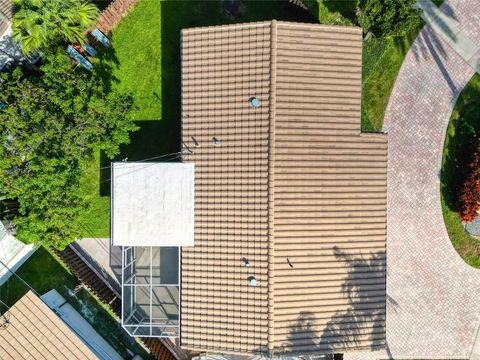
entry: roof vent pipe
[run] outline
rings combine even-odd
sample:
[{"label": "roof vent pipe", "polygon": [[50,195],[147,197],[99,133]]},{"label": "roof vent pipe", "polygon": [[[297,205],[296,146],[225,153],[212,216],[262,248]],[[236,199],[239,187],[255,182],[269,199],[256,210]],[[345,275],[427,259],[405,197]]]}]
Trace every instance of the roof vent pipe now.
[{"label": "roof vent pipe", "polygon": [[212,138],[212,143],[216,146],[220,145],[220,140],[215,137]]},{"label": "roof vent pipe", "polygon": [[253,276],[249,276],[251,277],[248,277],[249,286],[257,286],[257,281],[255,277]]},{"label": "roof vent pipe", "polygon": [[256,108],[260,106],[260,102],[258,98],[256,97],[251,97],[249,100],[250,105],[255,108]]}]

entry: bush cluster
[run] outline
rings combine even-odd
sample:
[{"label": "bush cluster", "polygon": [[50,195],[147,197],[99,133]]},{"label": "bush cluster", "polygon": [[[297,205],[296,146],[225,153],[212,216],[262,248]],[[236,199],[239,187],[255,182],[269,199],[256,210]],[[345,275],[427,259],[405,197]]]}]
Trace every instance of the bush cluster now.
[{"label": "bush cluster", "polygon": [[480,141],[478,141],[478,137],[476,137],[475,146],[471,161],[466,168],[466,181],[461,185],[459,196],[459,205],[461,220],[467,222],[471,221],[479,215],[480,205]]},{"label": "bush cluster", "polygon": [[413,8],[416,0],[358,0],[357,4],[358,8],[358,20],[365,32],[369,31],[379,38],[396,37],[405,35],[415,28],[418,27],[421,21],[420,15],[420,11]]}]

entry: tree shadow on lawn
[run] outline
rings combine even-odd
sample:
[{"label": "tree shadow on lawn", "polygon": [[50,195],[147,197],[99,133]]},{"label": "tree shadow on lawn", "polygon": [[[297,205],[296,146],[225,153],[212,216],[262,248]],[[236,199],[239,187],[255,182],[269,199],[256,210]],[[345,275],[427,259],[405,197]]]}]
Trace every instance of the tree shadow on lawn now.
[{"label": "tree shadow on lawn", "polygon": [[[100,170],[100,196],[110,196],[110,171],[108,167],[111,161],[120,161],[126,158],[130,161],[138,161],[153,158],[152,161],[165,161],[171,157],[157,158],[164,155],[179,152],[181,148],[181,84],[180,35],[182,29],[203,26],[208,26],[255,21],[278,20],[295,21],[296,14],[292,13],[284,1],[245,1],[245,14],[234,21],[224,14],[221,1],[164,1],[159,4],[161,17],[162,78],[157,80],[162,82],[162,89],[161,94],[153,93],[152,96],[162,101],[161,120],[144,120],[135,122],[139,127],[138,131],[130,135],[131,142],[127,145],[121,146],[119,155],[112,160],[108,159],[105,154],[101,153]],[[107,81],[114,82],[119,80],[112,76],[112,67],[119,64],[113,49],[105,49],[99,56],[101,63],[98,70]],[[139,68],[139,76],[144,76],[149,74],[141,74]]]},{"label": "tree shadow on lawn", "polygon": [[164,119],[160,121],[137,121],[136,123],[139,127],[138,131],[131,133],[130,138],[130,144],[120,146],[120,154],[111,161],[102,151],[100,165],[100,196],[110,196],[110,182],[109,180],[111,175],[109,166],[112,161],[151,161],[155,162],[174,161],[178,161],[178,156],[177,154],[180,150],[180,125],[179,118]]},{"label": "tree shadow on lawn", "polygon": [[100,45],[95,47],[98,49],[96,58],[92,59],[94,66],[94,73],[102,80],[106,90],[109,93],[112,89],[112,83],[118,83],[119,79],[113,75],[113,68],[119,66],[119,61],[114,48],[113,47],[105,48]]}]

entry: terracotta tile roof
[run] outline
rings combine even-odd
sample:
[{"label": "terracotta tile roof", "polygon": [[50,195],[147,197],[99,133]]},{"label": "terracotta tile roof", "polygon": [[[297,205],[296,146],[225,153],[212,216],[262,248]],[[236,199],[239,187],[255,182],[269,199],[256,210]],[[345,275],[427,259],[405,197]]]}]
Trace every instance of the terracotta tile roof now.
[{"label": "terracotta tile roof", "polygon": [[34,294],[29,291],[3,315],[3,319],[8,319],[9,323],[0,329],[0,356],[1,360],[34,359],[67,359],[72,360],[79,359],[99,359],[56,314]]},{"label": "terracotta tile roof", "polygon": [[[245,353],[255,352],[282,353],[336,352],[383,347],[385,339],[385,277],[387,140],[385,134],[361,134],[360,127],[362,34],[359,28],[276,22],[268,22],[183,30],[182,35],[182,134],[184,146],[192,152],[183,159],[196,164],[195,247],[182,249],[181,341],[183,346],[197,350]],[[251,96],[261,100],[258,109],[248,104]],[[258,280],[257,287],[248,286],[247,278],[253,275]],[[250,266],[245,268],[243,258],[248,259]]]},{"label": "terracotta tile roof", "polygon": [[2,36],[10,26],[13,16],[13,5],[11,0],[0,0],[0,36]]}]

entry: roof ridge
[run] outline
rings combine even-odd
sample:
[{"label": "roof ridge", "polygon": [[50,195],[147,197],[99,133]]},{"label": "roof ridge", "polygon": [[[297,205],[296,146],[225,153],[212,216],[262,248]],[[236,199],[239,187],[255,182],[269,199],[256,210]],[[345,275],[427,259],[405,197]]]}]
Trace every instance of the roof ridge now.
[{"label": "roof ridge", "polygon": [[275,261],[274,252],[274,188],[275,140],[276,90],[276,73],[277,51],[277,20],[271,20],[270,43],[270,86],[269,121],[268,163],[268,251],[268,338],[268,353],[272,355],[274,347],[274,259]]},{"label": "roof ridge", "polygon": [[[272,23],[272,21],[255,21],[253,22],[245,22],[241,23],[229,24],[211,25],[195,27],[185,28],[181,29],[181,33],[199,33],[207,31],[217,31],[222,29],[229,31],[233,29],[237,30],[240,29],[246,29],[259,27],[263,27],[267,25]],[[275,21],[277,20],[272,20]]]},{"label": "roof ridge", "polygon": [[316,30],[320,29],[325,30],[331,30],[336,31],[343,32],[347,30],[352,30],[354,33],[363,32],[363,30],[360,26],[350,25],[335,25],[316,23],[304,23],[288,21],[278,21],[278,25],[283,26],[289,27],[290,26],[296,28],[307,28]]}]

